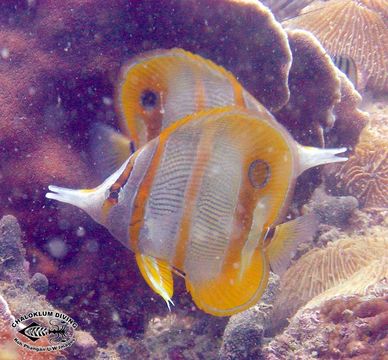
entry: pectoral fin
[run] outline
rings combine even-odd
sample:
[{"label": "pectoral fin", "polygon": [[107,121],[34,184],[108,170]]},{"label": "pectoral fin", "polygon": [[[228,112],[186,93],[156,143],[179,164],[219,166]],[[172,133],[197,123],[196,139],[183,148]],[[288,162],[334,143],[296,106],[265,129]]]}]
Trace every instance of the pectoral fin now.
[{"label": "pectoral fin", "polygon": [[186,286],[197,306],[206,312],[216,316],[229,316],[242,311],[256,304],[262,295],[267,285],[269,273],[269,265],[262,249],[256,248],[250,258],[250,262],[241,277],[240,273],[241,261],[238,263],[226,264],[220,275],[213,279],[204,281],[199,280],[189,274],[186,274]]},{"label": "pectoral fin", "polygon": [[276,227],[274,235],[266,249],[270,262],[271,269],[277,274],[280,275],[287,270],[299,244],[306,242],[311,240],[316,232],[318,225],[318,220],[316,214],[310,213],[312,214],[305,215],[288,222],[281,224]]},{"label": "pectoral fin", "polygon": [[130,139],[108,126],[103,124],[97,123],[92,129],[90,133],[90,146],[92,157],[98,172],[101,178],[105,178],[111,174],[121,166],[135,150]]},{"label": "pectoral fin", "polygon": [[145,280],[150,287],[165,300],[169,309],[170,309],[170,304],[175,305],[171,299],[173,295],[173,282],[172,271],[170,265],[166,262],[162,260],[149,256],[138,253],[136,255],[136,260],[142,275]]}]

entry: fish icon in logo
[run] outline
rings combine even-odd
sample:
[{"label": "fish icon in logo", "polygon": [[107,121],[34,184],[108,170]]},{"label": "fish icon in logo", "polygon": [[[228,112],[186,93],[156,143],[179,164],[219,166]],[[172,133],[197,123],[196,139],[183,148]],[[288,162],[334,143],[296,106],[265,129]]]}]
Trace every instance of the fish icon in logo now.
[{"label": "fish icon in logo", "polygon": [[18,332],[22,334],[34,342],[38,340],[43,337],[48,336],[50,342],[64,342],[68,340],[69,333],[67,324],[64,322],[59,322],[62,324],[60,325],[57,324],[58,321],[53,320],[49,322],[54,328],[49,328],[41,325],[35,322],[33,322]]},{"label": "fish icon in logo", "polygon": [[34,342],[47,335],[49,331],[49,329],[40,325],[36,322],[32,322],[32,323],[23,329],[18,332],[20,333],[27,337],[32,341]]}]

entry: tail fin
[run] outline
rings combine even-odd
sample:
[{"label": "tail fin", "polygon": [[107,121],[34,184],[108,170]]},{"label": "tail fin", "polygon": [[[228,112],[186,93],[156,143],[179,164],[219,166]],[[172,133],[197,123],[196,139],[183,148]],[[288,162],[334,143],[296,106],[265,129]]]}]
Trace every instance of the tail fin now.
[{"label": "tail fin", "polygon": [[299,169],[298,175],[299,175],[308,169],[316,166],[325,164],[348,161],[348,157],[337,157],[336,155],[343,153],[348,149],[344,147],[342,148],[326,149],[304,146],[298,144],[297,147],[299,158]]}]

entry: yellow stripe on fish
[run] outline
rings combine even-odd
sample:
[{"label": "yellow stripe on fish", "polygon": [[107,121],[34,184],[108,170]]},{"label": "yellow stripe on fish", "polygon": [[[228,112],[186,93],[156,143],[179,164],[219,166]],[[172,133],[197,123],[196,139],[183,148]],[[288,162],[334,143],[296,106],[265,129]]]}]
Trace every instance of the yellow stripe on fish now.
[{"label": "yellow stripe on fish", "polygon": [[238,81],[230,72],[208,60],[181,49],[174,48],[170,50],[155,50],[136,57],[123,67],[116,95],[117,106],[119,111],[122,115],[121,120],[121,129],[126,135],[134,140],[136,146],[139,147],[158,135],[164,129],[179,119],[203,109],[231,105],[249,107],[247,103],[251,101],[250,97],[244,98],[244,90]]},{"label": "yellow stripe on fish", "polygon": [[271,121],[275,121],[263,105],[262,105],[244,89],[232,73],[202,57],[181,49],[176,48],[168,50],[155,50],[135,57],[123,66],[115,95],[115,102],[117,110],[120,115],[120,128],[123,135],[117,133],[105,125],[97,124],[92,135],[92,153],[101,173],[105,176],[118,168],[130,154],[130,138],[136,150],[149,141],[157,136],[165,129],[176,121],[186,116],[205,109],[226,106],[236,106],[256,111],[258,115],[267,117]]},{"label": "yellow stripe on fish", "polygon": [[[73,190],[50,186],[46,197],[78,206],[83,209],[98,222],[103,225],[120,241],[135,252],[138,264],[147,283],[170,304],[173,291],[172,271],[176,269],[185,276],[186,285],[198,307],[209,313],[219,316],[231,315],[255,304],[266,288],[270,266],[277,272],[285,271],[297,243],[313,236],[316,225],[310,218],[304,217],[277,226],[290,199],[297,176],[305,170],[316,165],[347,160],[334,156],[346,149],[317,149],[300,146],[281,125],[242,108],[228,107],[208,110],[193,114],[173,123],[132,155],[125,163],[97,188],[90,190]],[[276,226],[277,230],[270,242],[266,237],[268,230]]]}]

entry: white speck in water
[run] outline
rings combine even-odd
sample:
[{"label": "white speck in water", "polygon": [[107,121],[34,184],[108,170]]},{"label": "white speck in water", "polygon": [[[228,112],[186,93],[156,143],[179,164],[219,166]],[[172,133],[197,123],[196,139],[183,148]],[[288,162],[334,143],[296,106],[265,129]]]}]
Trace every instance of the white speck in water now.
[{"label": "white speck in water", "polygon": [[2,48],[0,52],[2,59],[8,59],[9,57],[9,50],[6,48]]},{"label": "white speck in water", "polygon": [[109,106],[111,106],[113,103],[113,99],[109,97],[104,96],[102,99],[104,105]]},{"label": "white speck in water", "polygon": [[121,322],[120,316],[119,315],[117,311],[113,311],[112,314],[112,320],[115,322]]},{"label": "white speck in water", "polygon": [[69,51],[71,47],[71,42],[67,42],[67,45],[64,49],[65,52]]},{"label": "white speck in water", "polygon": [[81,226],[79,226],[76,231],[76,235],[79,237],[83,237],[84,236],[86,232],[85,228],[84,228]]},{"label": "white speck in water", "polygon": [[54,238],[50,240],[49,241],[47,245],[47,249],[52,257],[60,259],[65,257],[68,251],[66,243],[61,239],[59,238]]}]

